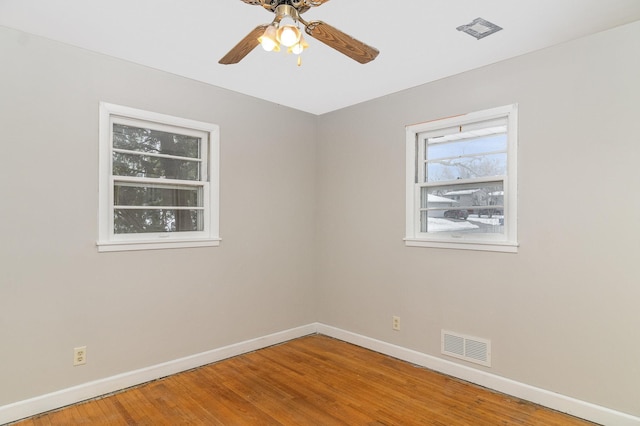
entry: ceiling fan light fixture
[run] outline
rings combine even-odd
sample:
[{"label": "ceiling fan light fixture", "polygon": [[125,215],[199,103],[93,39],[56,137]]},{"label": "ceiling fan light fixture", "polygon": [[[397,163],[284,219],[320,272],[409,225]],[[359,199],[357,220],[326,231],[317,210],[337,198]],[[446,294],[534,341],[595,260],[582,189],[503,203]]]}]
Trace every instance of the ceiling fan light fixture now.
[{"label": "ceiling fan light fixture", "polygon": [[276,29],[273,25],[269,25],[264,32],[263,35],[258,38],[258,41],[265,51],[276,51],[276,52],[280,50],[279,43],[277,39],[277,33]]},{"label": "ceiling fan light fixture", "polygon": [[277,31],[277,39],[280,43],[286,47],[291,47],[300,41],[301,36],[301,32],[296,26],[292,25],[285,25],[280,27]]},{"label": "ceiling fan light fixture", "polygon": [[[317,20],[308,22],[301,18],[301,14],[313,7],[320,6],[330,0],[241,0],[245,3],[253,5],[261,5],[275,15],[271,23],[258,25],[242,39],[225,55],[218,62],[224,65],[235,64],[239,62],[259,44],[267,51],[280,51],[282,45],[287,47],[287,51],[297,54],[300,63],[300,53],[309,46],[301,40],[302,32],[363,65],[377,58],[379,52],[376,48],[369,46],[332,26],[322,21]],[[304,30],[299,29],[301,24]],[[287,25],[283,25],[286,20]]]}]

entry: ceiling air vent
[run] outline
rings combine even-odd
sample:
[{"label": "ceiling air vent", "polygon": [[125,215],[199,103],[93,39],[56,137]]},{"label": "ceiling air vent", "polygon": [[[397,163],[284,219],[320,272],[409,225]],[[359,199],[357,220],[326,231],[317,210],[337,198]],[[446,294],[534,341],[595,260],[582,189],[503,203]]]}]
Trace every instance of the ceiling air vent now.
[{"label": "ceiling air vent", "polygon": [[477,18],[468,24],[457,27],[457,30],[464,32],[474,37],[478,40],[494,33],[498,31],[502,30],[502,28],[492,23],[481,18]]},{"label": "ceiling air vent", "polygon": [[471,362],[489,367],[491,366],[491,342],[488,340],[459,334],[448,331],[442,330],[441,345],[441,353]]}]

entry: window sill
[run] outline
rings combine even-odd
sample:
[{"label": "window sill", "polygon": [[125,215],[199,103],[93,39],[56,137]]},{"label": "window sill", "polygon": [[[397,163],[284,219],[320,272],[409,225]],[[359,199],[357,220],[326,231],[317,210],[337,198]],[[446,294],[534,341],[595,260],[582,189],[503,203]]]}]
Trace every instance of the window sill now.
[{"label": "window sill", "polygon": [[512,253],[518,253],[518,243],[504,242],[480,242],[476,241],[462,242],[437,241],[411,238],[406,238],[404,239],[406,247],[422,247],[433,248],[456,249],[465,250],[486,251]]},{"label": "window sill", "polygon": [[163,242],[153,241],[128,241],[108,242],[98,241],[96,244],[99,252],[129,251],[144,250],[170,249],[177,248],[187,248],[212,247],[219,246],[221,239],[217,238],[212,239],[164,241]]}]

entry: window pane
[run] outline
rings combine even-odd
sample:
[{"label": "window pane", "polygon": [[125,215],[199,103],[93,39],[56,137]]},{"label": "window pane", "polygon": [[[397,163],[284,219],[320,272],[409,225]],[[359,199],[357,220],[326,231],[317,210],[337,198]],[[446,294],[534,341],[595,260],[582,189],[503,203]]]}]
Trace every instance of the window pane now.
[{"label": "window pane", "polygon": [[116,183],[114,186],[114,205],[119,206],[162,206],[185,207],[202,207],[202,188],[153,185],[140,186],[128,183]]},{"label": "window pane", "polygon": [[130,126],[114,123],[113,126],[113,147],[119,149],[123,149],[142,152],[194,158],[200,158],[200,147],[201,139],[196,137]]},{"label": "window pane", "polygon": [[499,151],[506,151],[507,147],[507,137],[504,133],[502,134],[480,137],[445,143],[428,143],[427,158],[431,160],[445,158],[467,156]]},{"label": "window pane", "polygon": [[114,211],[114,232],[117,234],[140,233],[153,233],[199,231],[203,231],[203,210],[197,210],[157,209],[134,209],[116,208]]},{"label": "window pane", "polygon": [[459,232],[470,233],[474,232],[485,233],[504,233],[504,190],[502,181],[473,184],[429,186],[421,188],[421,206],[420,210],[421,218],[421,232]]},{"label": "window pane", "polygon": [[445,218],[442,216],[443,212],[433,211],[421,211],[421,232],[427,232],[431,233],[442,232],[489,232],[485,229],[481,230],[481,226],[468,220],[452,218]]},{"label": "window pane", "polygon": [[498,153],[500,154],[483,155],[437,160],[426,163],[427,170],[425,176],[426,182],[431,182],[448,181],[460,179],[468,179],[481,177],[500,176],[506,175],[507,153]]},{"label": "window pane", "polygon": [[113,152],[113,174],[119,176],[127,176],[189,180],[200,180],[200,162],[196,161],[182,160],[133,154]]}]

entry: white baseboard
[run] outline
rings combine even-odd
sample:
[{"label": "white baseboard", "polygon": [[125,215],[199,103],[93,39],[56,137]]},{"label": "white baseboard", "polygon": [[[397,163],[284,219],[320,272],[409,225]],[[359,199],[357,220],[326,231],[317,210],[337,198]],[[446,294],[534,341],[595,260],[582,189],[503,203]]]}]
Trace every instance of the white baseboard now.
[{"label": "white baseboard", "polygon": [[322,324],[316,324],[317,333],[325,335],[369,349],[473,383],[565,413],[603,425],[630,426],[640,426],[640,417],[635,416],[566,396],[509,379],[409,349],[340,329]]},{"label": "white baseboard", "polygon": [[419,352],[320,323],[306,325],[171,361],[94,381],[14,403],[0,406],[0,424],[14,421],[137,385],[221,360],[314,333],[322,334],[372,350],[513,396],[604,425],[629,426],[640,426],[640,417],[634,416],[522,383]]},{"label": "white baseboard", "polygon": [[186,357],[94,381],[21,401],[2,406],[0,406],[0,425],[18,420],[55,409],[137,385],[201,366],[284,342],[316,332],[316,324],[310,324],[238,343]]}]

